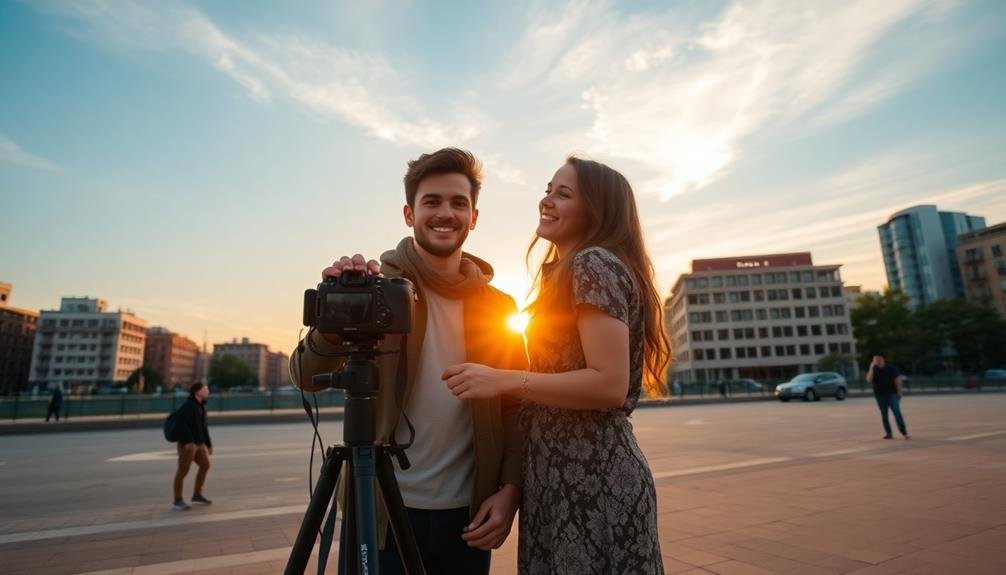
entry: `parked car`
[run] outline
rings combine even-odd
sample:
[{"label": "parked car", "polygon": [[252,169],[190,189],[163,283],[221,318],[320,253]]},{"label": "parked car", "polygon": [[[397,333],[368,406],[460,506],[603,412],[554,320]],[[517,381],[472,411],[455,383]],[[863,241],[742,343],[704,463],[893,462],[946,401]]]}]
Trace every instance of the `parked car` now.
[{"label": "parked car", "polygon": [[989,369],[984,372],[983,377],[984,380],[1006,380],[1006,369]]},{"label": "parked car", "polygon": [[834,397],[839,401],[844,400],[847,394],[847,384],[845,378],[835,372],[813,372],[798,375],[788,382],[778,385],[775,390],[775,394],[778,399],[785,402],[795,398],[801,398],[805,401],[816,401],[824,397]]}]

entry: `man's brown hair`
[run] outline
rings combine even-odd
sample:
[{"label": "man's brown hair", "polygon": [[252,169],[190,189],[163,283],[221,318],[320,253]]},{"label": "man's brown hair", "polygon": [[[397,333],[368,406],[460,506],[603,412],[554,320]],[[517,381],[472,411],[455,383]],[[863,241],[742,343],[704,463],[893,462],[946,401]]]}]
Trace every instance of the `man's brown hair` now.
[{"label": "man's brown hair", "polygon": [[471,187],[470,195],[473,210],[476,205],[481,186],[482,172],[482,164],[470,151],[454,148],[443,148],[431,154],[423,154],[418,159],[410,161],[408,165],[408,170],[404,178],[407,205],[411,208],[415,208],[415,199],[419,184],[427,176],[433,174],[446,174],[457,173],[463,175],[469,180]]}]

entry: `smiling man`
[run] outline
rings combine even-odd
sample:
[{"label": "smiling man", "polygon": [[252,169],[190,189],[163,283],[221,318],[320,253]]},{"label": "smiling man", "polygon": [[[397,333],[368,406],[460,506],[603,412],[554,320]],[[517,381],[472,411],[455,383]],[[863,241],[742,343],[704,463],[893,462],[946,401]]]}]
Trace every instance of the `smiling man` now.
[{"label": "smiling man", "polygon": [[[474,361],[505,369],[528,369],[521,334],[508,330],[506,321],[517,310],[512,298],[488,285],[493,273],[490,264],[461,250],[478,217],[476,206],[481,185],[481,164],[470,152],[448,147],[411,161],[404,179],[406,198],[403,218],[414,234],[381,256],[381,264],[358,255],[339,259],[322,271],[323,278],[340,276],[344,271],[353,270],[410,278],[419,294],[407,347],[407,368],[403,409],[416,430],[415,442],[406,452],[412,465],[408,470],[395,470],[427,573],[488,574],[491,549],[499,547],[508,536],[520,498],[522,444],[517,421],[517,403],[511,399],[458,400],[440,379],[447,366]],[[311,375],[338,369],[343,361],[331,356],[340,352],[339,341],[312,331],[310,345],[300,347],[291,355],[291,376],[304,390],[317,390]],[[387,354],[378,359],[382,383],[378,400],[377,441],[386,443],[393,433],[400,444],[408,440],[407,425],[400,421],[395,399],[397,355]],[[381,542],[380,566],[382,574],[403,572],[394,543],[388,537],[388,521],[383,505],[379,505],[378,532]],[[383,349],[398,350],[399,338],[391,335],[381,344]]]}]

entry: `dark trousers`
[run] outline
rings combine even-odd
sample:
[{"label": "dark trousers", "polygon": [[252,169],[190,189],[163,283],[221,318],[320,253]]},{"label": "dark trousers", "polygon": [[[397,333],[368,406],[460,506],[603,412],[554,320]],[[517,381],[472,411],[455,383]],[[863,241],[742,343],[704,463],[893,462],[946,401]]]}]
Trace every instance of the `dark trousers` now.
[{"label": "dark trousers", "polygon": [[61,404],[49,404],[47,413],[45,421],[48,422],[51,416],[55,416],[56,421],[59,421],[60,417]]},{"label": "dark trousers", "polygon": [[889,420],[888,411],[893,411],[898,429],[902,435],[907,435],[907,428],[902,414],[900,408],[900,402],[897,394],[884,394],[875,396],[878,406],[881,412],[883,425],[886,435],[892,435],[892,429]]},{"label": "dark trousers", "polygon": [[[490,564],[490,552],[469,546],[461,538],[462,530],[470,521],[468,507],[447,510],[426,510],[406,508],[413,529],[426,572],[430,574],[461,575],[488,575]],[[405,571],[400,559],[394,538],[389,527],[386,547],[380,551],[379,558],[381,575],[404,575]],[[342,551],[346,548],[346,522],[343,521],[340,540],[339,574],[343,575]]]}]

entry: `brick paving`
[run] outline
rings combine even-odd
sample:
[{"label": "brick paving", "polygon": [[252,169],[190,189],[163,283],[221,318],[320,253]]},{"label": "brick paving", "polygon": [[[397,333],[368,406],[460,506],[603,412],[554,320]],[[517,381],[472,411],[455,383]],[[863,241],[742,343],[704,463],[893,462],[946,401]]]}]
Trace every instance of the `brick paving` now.
[{"label": "brick paving", "polygon": [[[867,400],[811,404],[708,406],[651,410],[636,415],[637,433],[657,477],[661,544],[667,573],[740,574],[784,573],[793,574],[1006,574],[1006,417],[1006,396],[984,395],[956,398],[918,398],[904,406],[915,440],[882,441],[874,409]],[[147,575],[190,573],[206,575],[282,573],[302,516],[287,498],[259,500],[260,517],[247,501],[225,501],[183,513],[143,506],[111,510],[97,517],[75,516],[6,524],[0,534],[0,574],[22,573]],[[516,534],[493,557],[493,574],[515,573]],[[13,540],[29,532],[36,540]],[[100,532],[75,533],[88,527]]]}]

